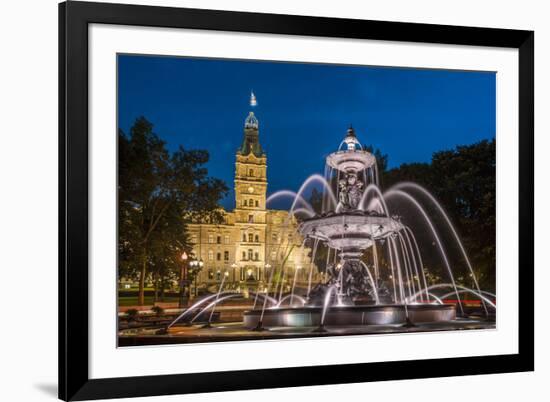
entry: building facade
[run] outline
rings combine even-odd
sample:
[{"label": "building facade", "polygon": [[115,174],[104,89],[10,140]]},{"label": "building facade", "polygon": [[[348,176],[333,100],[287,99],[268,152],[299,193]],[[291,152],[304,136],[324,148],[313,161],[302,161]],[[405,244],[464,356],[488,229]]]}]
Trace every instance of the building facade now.
[{"label": "building facade", "polygon": [[310,269],[314,280],[318,277],[317,269],[311,262],[310,249],[302,246],[303,239],[296,231],[297,223],[286,210],[267,210],[266,199],[268,186],[267,171],[267,156],[260,144],[258,119],[251,110],[245,121],[243,140],[235,155],[235,174],[234,178],[235,206],[234,211],[224,211],[224,224],[193,223],[188,225],[194,258],[203,260],[204,265],[196,280],[198,287],[209,288],[220,282],[223,275],[227,275],[224,288],[245,292],[265,289],[272,273],[285,284],[285,290],[293,285],[296,277],[296,283],[302,283],[309,280]]}]

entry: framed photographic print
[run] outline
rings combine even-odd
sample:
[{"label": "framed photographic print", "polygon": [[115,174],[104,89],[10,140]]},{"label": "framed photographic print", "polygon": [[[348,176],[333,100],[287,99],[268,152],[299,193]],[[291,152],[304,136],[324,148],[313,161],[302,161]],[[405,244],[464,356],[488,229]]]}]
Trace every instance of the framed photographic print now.
[{"label": "framed photographic print", "polygon": [[77,400],[523,371],[534,369],[533,328],[533,198],[534,32],[526,31],[80,2],[60,3],[60,259],[59,398]]}]

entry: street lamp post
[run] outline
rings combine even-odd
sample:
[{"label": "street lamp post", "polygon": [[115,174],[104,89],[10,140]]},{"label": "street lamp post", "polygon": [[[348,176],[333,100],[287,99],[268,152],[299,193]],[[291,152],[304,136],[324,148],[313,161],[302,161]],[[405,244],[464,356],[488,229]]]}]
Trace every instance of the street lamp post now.
[{"label": "street lamp post", "polygon": [[184,305],[185,289],[185,285],[187,277],[187,262],[188,256],[185,250],[182,254],[181,258],[182,260],[182,264],[180,272],[180,289],[179,306],[181,309]]},{"label": "street lamp post", "polygon": [[264,277],[264,281],[266,281],[268,277],[268,273],[270,273],[270,270],[272,266],[268,263],[265,264],[265,269],[263,277]]},{"label": "street lamp post", "polygon": [[[197,281],[197,276],[199,275],[195,275],[195,280],[194,278],[195,286],[195,297],[198,296]],[[204,265],[204,263],[202,259],[198,260],[199,272],[203,270],[202,269]]]},{"label": "street lamp post", "polygon": [[238,265],[234,262],[235,263],[231,264],[231,267],[233,271],[233,283],[237,282],[236,281],[236,268],[238,268]]},{"label": "street lamp post", "polygon": [[194,283],[195,291],[192,291],[190,287],[189,291],[189,297],[190,301],[195,295],[196,297],[196,279],[197,273],[198,261],[194,259],[189,262],[189,266],[194,277]]},{"label": "street lamp post", "polygon": [[204,264],[202,260],[198,260],[192,259],[189,263],[190,268],[192,269],[194,286],[194,290],[192,293],[190,288],[189,292],[189,297],[196,297],[197,295],[197,281],[198,273],[201,271]]}]

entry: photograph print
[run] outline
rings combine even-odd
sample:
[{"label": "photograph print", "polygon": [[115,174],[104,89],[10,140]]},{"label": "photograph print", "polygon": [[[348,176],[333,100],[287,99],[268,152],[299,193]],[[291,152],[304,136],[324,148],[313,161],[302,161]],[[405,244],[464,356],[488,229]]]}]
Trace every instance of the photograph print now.
[{"label": "photograph print", "polygon": [[117,59],[118,135],[118,234],[117,287],[118,347],[132,346],[358,335],[496,329],[496,243],[495,220],[496,188],[496,72],[288,62],[119,54]]}]

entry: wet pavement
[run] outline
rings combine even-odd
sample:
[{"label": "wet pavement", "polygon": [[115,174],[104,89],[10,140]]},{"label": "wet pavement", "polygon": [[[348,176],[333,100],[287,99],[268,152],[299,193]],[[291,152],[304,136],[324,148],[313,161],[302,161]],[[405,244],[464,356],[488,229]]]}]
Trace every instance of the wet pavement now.
[{"label": "wet pavement", "polygon": [[198,343],[232,341],[278,339],[304,338],[334,336],[407,333],[467,330],[480,330],[495,329],[497,324],[493,321],[488,321],[477,319],[460,318],[454,321],[416,324],[412,327],[406,327],[402,325],[325,326],[323,331],[318,331],[318,327],[277,327],[259,331],[253,331],[244,327],[242,323],[214,323],[211,327],[203,328],[203,324],[189,326],[181,325],[175,325],[165,334],[158,334],[159,328],[135,329],[124,330],[119,332],[119,346],[133,346],[167,344]]}]

